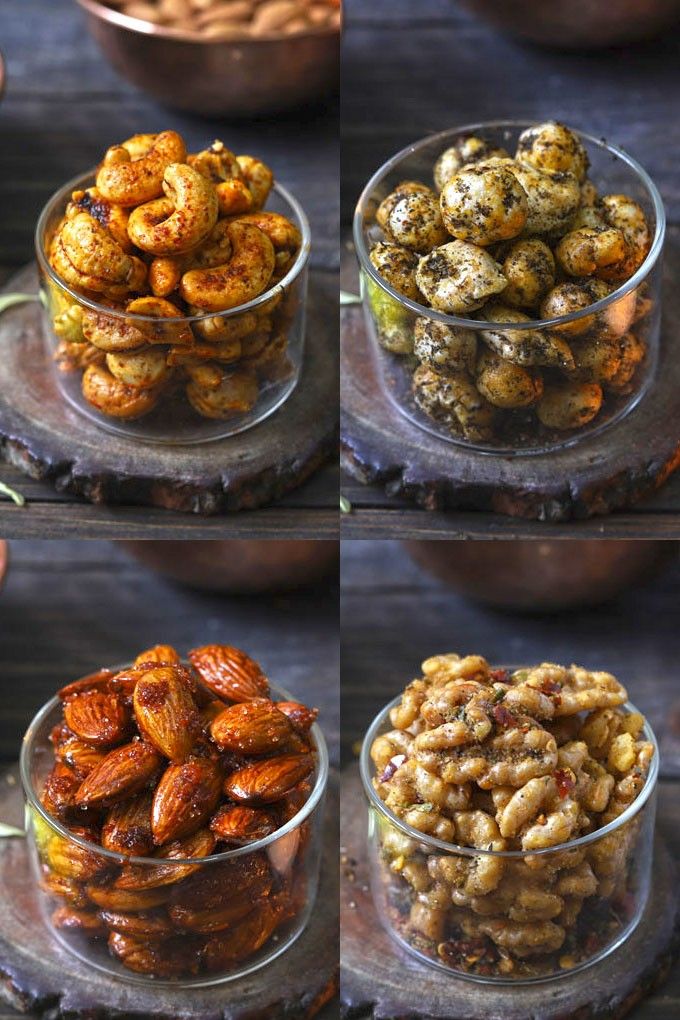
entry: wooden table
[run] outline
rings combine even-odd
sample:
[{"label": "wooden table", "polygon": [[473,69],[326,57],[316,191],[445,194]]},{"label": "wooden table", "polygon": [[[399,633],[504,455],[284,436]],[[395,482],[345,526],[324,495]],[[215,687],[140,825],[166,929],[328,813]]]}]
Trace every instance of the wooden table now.
[{"label": "wooden table", "polygon": [[[33,257],[33,231],[41,208],[58,186],[97,162],[107,145],[137,132],[174,128],[182,133],[191,148],[202,147],[218,136],[239,152],[255,152],[273,165],[280,180],[299,198],[310,218],[313,235],[312,268],[334,280],[338,265],[338,185],[339,143],[337,102],[260,121],[229,122],[210,120],[171,111],[127,84],[109,67],[85,29],[85,19],[73,0],[3,0],[0,45],[7,61],[7,89],[0,113],[0,283]],[[334,537],[338,527],[336,466],[330,465],[280,504],[265,511],[215,519],[192,519],[151,509],[91,507],[73,499],[61,500],[50,486],[32,483],[15,471],[0,464],[0,479],[31,497],[29,511],[18,515],[10,504],[0,500],[0,533],[15,536],[92,534],[100,536],[177,537],[238,536],[245,528],[250,536],[277,534]]]},{"label": "wooden table", "polygon": [[[448,0],[371,0],[345,0],[346,21],[342,74],[343,171],[342,176],[342,289],[357,293],[356,272],[349,231],[354,205],[365,182],[389,156],[418,137],[453,126],[493,119],[560,119],[597,136],[607,136],[637,157],[653,175],[663,195],[671,231],[680,235],[680,180],[672,154],[680,152],[680,123],[674,112],[680,88],[679,34],[667,33],[661,40],[632,47],[583,53],[539,49],[501,36]],[[343,477],[342,490],[354,509],[341,520],[341,535],[348,538],[402,536],[416,538],[473,537],[653,536],[680,537],[680,477],[676,477],[659,492],[630,510],[604,518],[562,525],[520,520],[487,513],[428,513],[402,500],[390,499],[380,486],[367,487]]]},{"label": "wooden table", "polygon": [[[89,671],[93,666],[124,661],[141,649],[159,641],[171,640],[184,650],[201,643],[230,640],[250,651],[277,681],[303,699],[318,706],[333,766],[338,766],[339,742],[337,588],[332,583],[282,596],[224,597],[189,590],[169,583],[141,568],[118,546],[104,542],[23,542],[10,543],[10,567],[0,598],[0,659],[6,703],[0,716],[0,762],[16,761],[21,736],[35,711],[65,681]],[[0,1020],[16,1020],[18,1015],[0,1004]],[[331,1020],[339,1014],[334,1003],[321,1014],[321,1020]]]},{"label": "wooden table", "polygon": [[[680,655],[680,633],[675,622],[680,588],[680,564],[674,563],[657,581],[627,593],[611,604],[558,616],[516,616],[485,609],[466,601],[416,567],[398,542],[343,542],[342,555],[342,761],[347,765],[355,761],[361,739],[378,710],[418,674],[421,659],[441,651],[479,652],[494,662],[576,661],[592,667],[610,669],[626,683],[632,700],[646,713],[658,736],[662,753],[657,818],[676,860],[680,854],[680,692],[677,681],[677,665]],[[629,1015],[632,1020],[672,1020],[680,1016],[680,969],[677,965],[669,981]]]}]

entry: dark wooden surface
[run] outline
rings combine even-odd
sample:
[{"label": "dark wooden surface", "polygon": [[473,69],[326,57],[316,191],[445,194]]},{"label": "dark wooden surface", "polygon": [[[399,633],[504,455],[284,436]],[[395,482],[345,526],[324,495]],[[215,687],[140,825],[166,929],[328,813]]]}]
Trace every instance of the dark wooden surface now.
[{"label": "dark wooden surface", "polygon": [[[184,650],[201,643],[227,641],[243,646],[261,661],[273,679],[320,709],[319,719],[328,742],[332,765],[338,765],[339,741],[338,648],[337,587],[331,580],[307,590],[281,595],[248,597],[209,595],[171,584],[142,568],[114,543],[71,541],[18,541],[9,543],[10,566],[0,596],[0,692],[4,709],[0,713],[0,762],[15,762],[21,737],[33,714],[58,686],[100,664],[120,662],[153,643],[171,641]],[[16,1020],[17,1014],[0,1005],[0,1020]],[[339,1015],[335,1002],[320,1017],[331,1020]]]},{"label": "dark wooden surface", "polygon": [[[661,788],[659,819],[674,859],[680,859],[680,689],[677,682],[677,664],[680,653],[680,632],[677,626],[677,608],[680,598],[680,564],[675,562],[656,580],[626,592],[615,601],[597,608],[549,616],[518,616],[482,608],[460,597],[414,565],[398,542],[348,542],[343,542],[341,571],[342,683],[342,760],[346,765],[354,761],[364,732],[379,709],[417,675],[422,658],[443,651],[479,652],[495,662],[572,661],[614,672],[627,685],[631,699],[645,712],[655,730],[661,746]],[[680,1016],[680,966],[676,965],[667,984],[630,1014],[633,1020],[678,1020]]]},{"label": "dark wooden surface", "polygon": [[[107,145],[137,132],[173,128],[183,133],[192,148],[221,137],[234,150],[255,152],[272,164],[281,182],[295,193],[309,214],[313,233],[312,267],[334,277],[338,266],[338,194],[339,152],[337,100],[268,120],[225,122],[170,111],[121,80],[107,64],[85,29],[84,18],[73,0],[2,0],[0,15],[0,44],[7,62],[7,90],[0,108],[0,282],[33,258],[33,232],[40,209],[59,185],[97,162]],[[32,513],[17,517],[11,507],[0,501],[0,533],[51,536],[88,533],[96,536],[179,537],[189,531],[196,537],[244,534],[265,536],[278,531],[310,537],[329,537],[337,530],[337,470],[332,463],[293,495],[273,507],[233,521],[193,521],[180,516],[135,508],[95,511],[74,499],[56,501],[48,485],[32,486]],[[13,471],[0,464],[0,479],[21,489],[23,483]],[[81,519],[83,529],[74,532],[73,519]]]},{"label": "dark wooden surface", "polygon": [[[672,154],[680,151],[680,123],[674,113],[680,94],[680,29],[654,41],[618,49],[571,53],[533,47],[502,36],[458,7],[453,0],[372,0],[347,0],[342,65],[342,288],[356,293],[356,276],[349,238],[349,226],[355,201],[369,176],[394,152],[419,137],[454,125],[499,118],[559,118],[597,136],[604,135],[630,151],[648,168],[659,185],[674,236],[680,225],[680,181]],[[676,536],[680,533],[680,483],[676,480],[631,511],[618,512],[605,519],[577,522],[566,525],[517,520],[483,512],[429,513],[386,495],[379,486],[366,487],[343,476],[342,489],[355,511],[340,522],[343,537],[504,537],[549,535]]]}]

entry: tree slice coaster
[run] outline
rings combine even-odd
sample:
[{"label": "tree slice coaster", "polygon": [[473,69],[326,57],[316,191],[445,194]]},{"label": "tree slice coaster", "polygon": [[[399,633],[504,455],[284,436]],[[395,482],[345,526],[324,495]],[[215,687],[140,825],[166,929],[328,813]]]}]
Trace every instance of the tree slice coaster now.
[{"label": "tree slice coaster", "polygon": [[[51,937],[41,917],[25,838],[0,838],[0,999],[22,1012],[29,1012],[46,1020],[91,1020],[95,1017],[126,1020],[309,1020],[337,993],[338,973],[337,780],[333,777],[328,790],[321,879],[315,906],[306,929],[287,951],[260,970],[241,979],[207,988],[165,988],[127,983],[93,969],[65,950]],[[17,765],[0,774],[0,820],[23,828],[23,798]]]},{"label": "tree slice coaster", "polygon": [[579,973],[534,985],[511,987],[476,984],[419,963],[392,940],[378,920],[370,893],[367,853],[367,808],[357,766],[350,766],[341,775],[341,797],[341,1009],[343,1018],[364,1017],[376,1020],[531,1020],[620,1020],[655,986],[665,979],[672,965],[678,937],[679,902],[675,868],[663,841],[657,836],[653,866],[653,889],[643,919],[628,940],[609,957]]},{"label": "tree slice coaster", "polygon": [[[32,477],[51,482],[59,491],[82,497],[94,503],[151,505],[179,511],[212,514],[258,507],[277,499],[301,484],[337,450],[337,295],[335,281],[321,274],[311,274],[305,358],[299,383],[286,402],[269,418],[252,429],[223,440],[190,446],[166,446],[132,440],[104,431],[71,408],[59,393],[52,364],[44,349],[41,307],[36,303],[9,309],[0,319],[0,449],[7,460]],[[6,283],[5,291],[37,292],[37,269],[29,265]]]},{"label": "tree slice coaster", "polygon": [[341,320],[341,456],[343,467],[361,483],[383,485],[389,495],[410,499],[427,510],[476,509],[532,519],[561,521],[586,518],[630,506],[664,481],[680,464],[680,360],[674,351],[680,322],[680,290],[672,281],[680,275],[680,245],[668,244],[665,264],[666,276],[659,362],[654,380],[636,408],[616,423],[570,447],[523,456],[476,452],[432,435],[412,423],[397,410],[384,390],[361,307],[344,307]]}]

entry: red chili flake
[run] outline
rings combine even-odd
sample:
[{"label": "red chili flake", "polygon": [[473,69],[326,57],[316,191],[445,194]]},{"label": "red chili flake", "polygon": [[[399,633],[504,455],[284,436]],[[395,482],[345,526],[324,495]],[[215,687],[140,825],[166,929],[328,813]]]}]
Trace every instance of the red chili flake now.
[{"label": "red chili flake", "polygon": [[570,770],[559,769],[554,772],[554,778],[557,786],[559,797],[563,799],[573,790],[576,784],[573,774]]},{"label": "red chili flake", "polygon": [[509,671],[506,669],[495,669],[491,670],[489,675],[494,682],[507,683],[509,676]]},{"label": "red chili flake", "polygon": [[540,688],[543,693],[548,694],[558,694],[561,690],[561,685],[559,682],[546,679],[542,683]]},{"label": "red chili flake", "polygon": [[493,709],[493,716],[499,726],[506,728],[512,727],[518,725],[518,721],[512,713],[502,704],[498,704]]},{"label": "red chili flake", "polygon": [[380,783],[389,781],[398,769],[406,760],[406,755],[401,754],[395,756],[390,760],[379,778]]}]

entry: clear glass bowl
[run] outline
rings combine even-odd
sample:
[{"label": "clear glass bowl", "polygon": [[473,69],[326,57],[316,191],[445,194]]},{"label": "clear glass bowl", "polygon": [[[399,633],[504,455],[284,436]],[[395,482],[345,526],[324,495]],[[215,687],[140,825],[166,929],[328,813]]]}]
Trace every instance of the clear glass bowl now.
[{"label": "clear glass bowl", "polygon": [[110,330],[138,328],[154,344],[171,344],[193,332],[196,341],[205,346],[206,336],[218,340],[228,332],[236,336],[232,360],[221,362],[226,369],[246,374],[244,400],[250,409],[232,413],[228,418],[202,417],[188,401],[181,367],[150,412],[136,419],[124,419],[101,413],[82,395],[82,369],[66,370],[54,364],[60,394],[74,409],[101,428],[128,438],[162,444],[191,445],[226,438],[253,427],[277,410],[293,392],[299,378],[303,360],[310,237],[309,223],[301,206],[285,188],[275,183],[266,209],[286,215],[298,228],[302,236],[301,248],[285,277],[254,300],[223,312],[163,319],[115,310],[77,292],[58,276],[46,257],[47,246],[62,217],[74,190],[87,188],[95,184],[92,171],[67,183],[47,202],[38,221],[35,240],[44,317],[44,331],[48,357],[55,357],[71,308],[84,309],[87,315],[97,314],[100,328]]},{"label": "clear glass bowl", "polygon": [[[598,431],[630,412],[646,393],[656,370],[660,328],[661,257],[665,232],[665,215],[659,191],[643,168],[630,155],[600,139],[576,131],[591,157],[589,176],[601,194],[625,193],[635,199],[645,211],[653,238],[647,258],[634,275],[614,292],[583,310],[557,318],[522,322],[521,329],[544,331],[581,348],[593,340],[624,344],[642,358],[630,380],[604,384],[601,408],[593,420],[577,429],[559,430],[542,426],[532,409],[495,410],[490,434],[472,438],[462,434],[456,422],[442,409],[436,418],[420,409],[413,398],[413,376],[418,363],[412,351],[415,324],[439,323],[471,330],[477,339],[477,350],[482,348],[480,320],[449,315],[421,305],[397,292],[382,278],[369,260],[369,251],[383,235],[374,218],[380,202],[403,180],[416,180],[432,186],[433,167],[439,155],[461,136],[473,134],[514,154],[519,135],[531,122],[500,121],[462,126],[419,140],[393,156],[371,177],[358,202],[354,218],[354,240],[360,267],[363,303],[367,325],[384,390],[395,407],[414,424],[443,439],[484,452],[508,455],[535,453],[570,445]],[[517,335],[518,324],[483,322],[483,331],[503,331],[509,339]],[[559,382],[568,377],[556,369],[543,369],[544,382]]]},{"label": "clear glass bowl", "polygon": [[[368,847],[372,893],[378,917],[390,936],[413,956],[452,975],[486,983],[503,984],[533,983],[571,974],[604,959],[631,935],[643,914],[650,890],[659,754],[655,736],[647,723],[643,729],[644,739],[654,743],[654,754],[646,781],[636,799],[618,818],[600,829],[559,846],[527,852],[482,850],[450,844],[418,831],[401,820],[383,803],[371,783],[376,772],[369,751],[376,737],[392,729],[388,712],[402,701],[400,694],[378,714],[364,738],[360,762],[361,776],[369,807]],[[539,934],[540,922],[533,921],[535,943],[529,956],[520,955],[522,948],[496,960],[500,974],[485,973],[485,953],[495,945],[481,928],[489,924],[515,931],[517,938],[527,944],[517,913],[516,891],[525,889],[535,899],[518,904],[528,912],[545,907],[545,930]],[[473,906],[454,906],[443,882],[430,882],[428,864],[435,858],[440,879],[472,865],[479,874],[485,871],[494,890],[477,898]],[[588,888],[578,870],[587,861],[598,882],[594,895]],[[565,936],[557,948],[550,940],[560,941],[559,927],[549,920],[559,905]],[[630,702],[623,707],[630,712],[637,711]]]},{"label": "clear glass bowl", "polygon": [[[62,703],[55,696],[36,714],[24,737],[20,758],[21,777],[26,799],[28,844],[40,907],[45,924],[60,944],[86,963],[117,978],[136,983],[178,986],[206,986],[234,980],[261,968],[286,950],[301,935],[311,914],[317,890],[322,846],[324,800],[328,774],[328,757],[324,736],[316,723],[310,731],[316,753],[316,768],[309,797],[295,816],[269,837],[230,851],[186,859],[125,857],[73,833],[44,809],[39,794],[55,760],[49,734],[62,719]],[[71,906],[86,915],[88,927],[75,927],[66,910]],[[293,697],[283,689],[271,684],[272,696],[285,701]],[[124,965],[108,948],[109,937],[128,961]],[[129,939],[141,940],[146,953],[139,960],[136,945]]]}]

